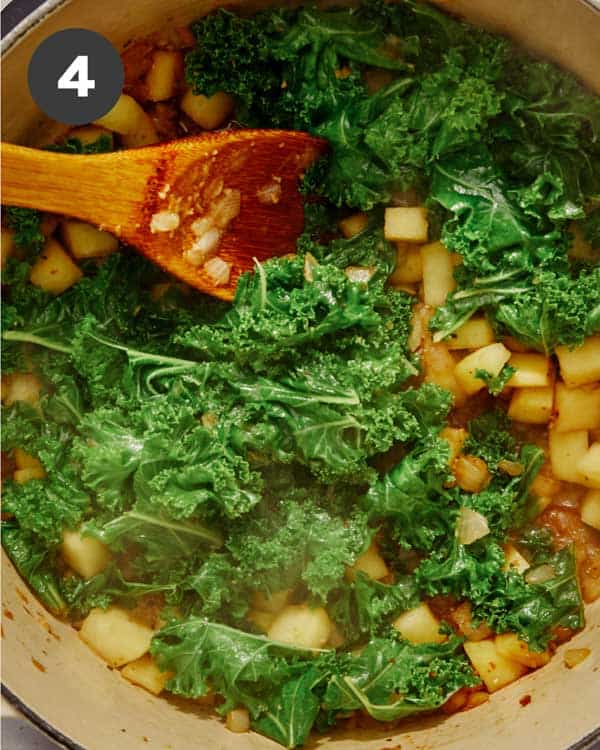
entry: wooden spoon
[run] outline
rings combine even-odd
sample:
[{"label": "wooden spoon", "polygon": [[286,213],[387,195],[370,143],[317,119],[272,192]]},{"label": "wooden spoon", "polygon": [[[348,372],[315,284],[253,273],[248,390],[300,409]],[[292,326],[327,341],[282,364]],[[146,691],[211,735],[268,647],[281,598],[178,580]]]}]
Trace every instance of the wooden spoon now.
[{"label": "wooden spoon", "polygon": [[[69,155],[2,143],[2,203],[68,215],[94,224],[110,232],[183,281],[213,296],[231,301],[239,275],[253,268],[254,261],[294,252],[296,239],[303,227],[302,203],[297,181],[309,165],[326,150],[326,142],[301,132],[274,130],[226,130],[141,148],[94,155]],[[213,262],[204,264],[217,256],[230,266]]]}]

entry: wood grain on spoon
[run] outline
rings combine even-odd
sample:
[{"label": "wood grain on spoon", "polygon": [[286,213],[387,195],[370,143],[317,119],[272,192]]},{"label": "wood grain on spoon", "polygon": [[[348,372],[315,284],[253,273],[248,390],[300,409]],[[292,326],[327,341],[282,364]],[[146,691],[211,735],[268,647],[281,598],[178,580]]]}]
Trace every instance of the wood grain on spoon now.
[{"label": "wood grain on spoon", "polygon": [[[227,130],[142,148],[95,155],[68,155],[2,143],[2,203],[72,216],[94,224],[110,232],[183,281],[209,294],[228,300],[233,298],[239,275],[253,268],[255,258],[260,261],[295,251],[296,240],[303,227],[302,199],[298,191],[298,180],[310,164],[327,149],[326,142],[300,132],[272,130]],[[204,269],[204,261],[216,256],[231,264],[231,275],[227,283],[217,284],[213,276]]]}]

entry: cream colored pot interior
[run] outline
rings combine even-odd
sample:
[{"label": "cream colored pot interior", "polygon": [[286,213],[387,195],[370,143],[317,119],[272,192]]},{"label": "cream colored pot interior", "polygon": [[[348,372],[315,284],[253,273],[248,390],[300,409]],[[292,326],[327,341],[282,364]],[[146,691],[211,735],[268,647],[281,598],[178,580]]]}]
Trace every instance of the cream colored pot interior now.
[{"label": "cream colored pot interior", "polygon": [[[37,603],[3,554],[3,681],[12,694],[40,718],[75,743],[89,750],[134,750],[138,748],[234,750],[277,748],[276,744],[256,734],[233,735],[218,720],[189,703],[159,699],[125,681],[118,672],[110,670],[78,638],[74,630],[53,618]],[[523,748],[530,750],[563,750],[593,732],[600,722],[600,601],[587,610],[588,628],[560,650],[549,665],[493,695],[488,703],[467,713],[408,722],[392,735],[384,730],[350,735],[337,733],[315,739],[315,746],[329,744],[337,750],[382,750],[401,746],[402,750],[467,750]],[[189,0],[69,0],[11,44],[5,55],[2,74],[3,140],[36,143],[44,123],[29,96],[26,79],[27,64],[34,48],[49,34],[64,27],[84,26],[101,32],[118,45],[162,27],[186,23],[223,3]],[[600,14],[577,0],[447,0],[438,4],[487,26],[502,31],[573,70],[594,89],[600,92]],[[565,669],[562,654],[566,648],[589,647],[592,654],[574,670]],[[519,700],[530,695],[531,702],[523,707]]]}]

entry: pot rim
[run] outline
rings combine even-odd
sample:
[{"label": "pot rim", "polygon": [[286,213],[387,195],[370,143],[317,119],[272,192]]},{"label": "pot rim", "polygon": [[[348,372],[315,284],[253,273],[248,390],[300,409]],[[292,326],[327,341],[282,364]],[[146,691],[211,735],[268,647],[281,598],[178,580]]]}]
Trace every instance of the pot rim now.
[{"label": "pot rim", "polygon": [[[44,21],[46,17],[71,0],[13,0],[2,10],[1,17],[2,22],[0,52],[2,56],[10,50],[30,30]],[[60,747],[70,750],[85,750],[87,749],[63,733],[31,708],[2,682],[1,687],[1,694],[12,706],[38,729]],[[566,749],[567,750],[600,750],[600,726]],[[600,15],[600,0],[577,0],[590,8]]]}]

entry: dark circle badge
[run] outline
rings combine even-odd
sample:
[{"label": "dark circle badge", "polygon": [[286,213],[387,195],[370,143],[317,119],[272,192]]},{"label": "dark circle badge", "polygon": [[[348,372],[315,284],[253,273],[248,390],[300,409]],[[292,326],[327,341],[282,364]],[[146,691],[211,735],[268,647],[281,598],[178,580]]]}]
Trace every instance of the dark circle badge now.
[{"label": "dark circle badge", "polygon": [[117,51],[109,41],[99,33],[81,28],[72,28],[57,32],[45,39],[36,49],[29,64],[28,75],[29,88],[33,99],[43,112],[57,121],[71,125],[81,125],[89,123],[103,116],[114,106],[122,91],[124,80],[123,64]]}]

